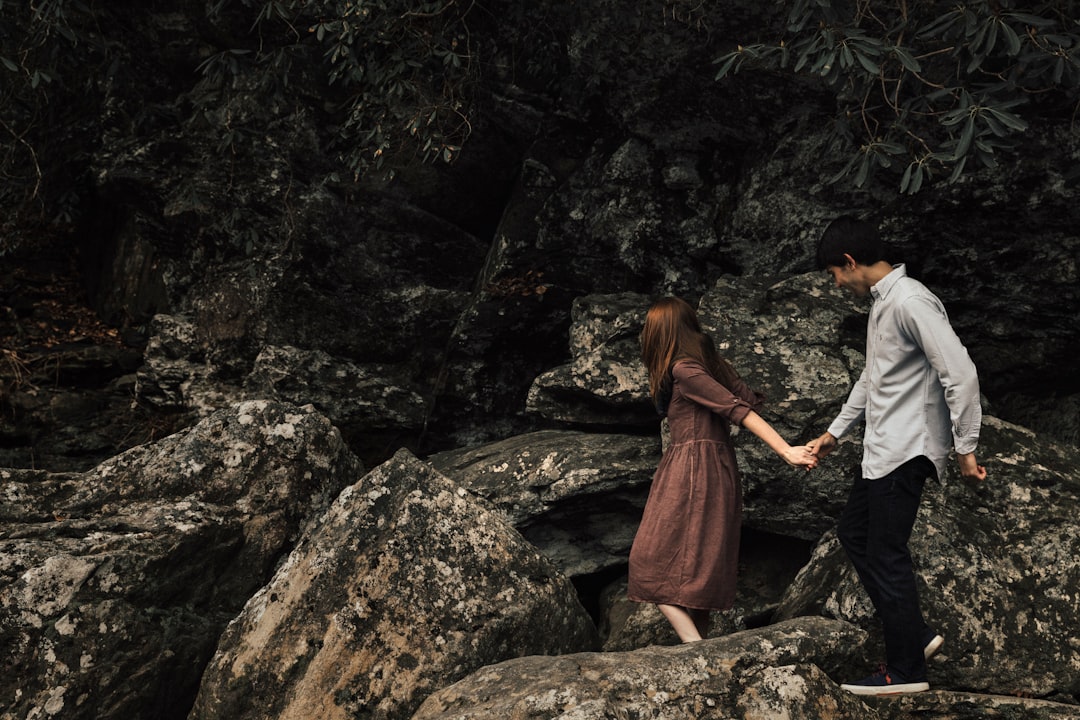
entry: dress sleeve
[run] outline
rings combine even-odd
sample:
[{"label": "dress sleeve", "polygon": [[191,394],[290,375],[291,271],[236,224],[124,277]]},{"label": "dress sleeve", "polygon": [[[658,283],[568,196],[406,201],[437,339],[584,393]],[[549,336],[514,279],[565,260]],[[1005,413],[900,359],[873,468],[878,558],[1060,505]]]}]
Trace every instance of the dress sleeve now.
[{"label": "dress sleeve", "polygon": [[740,380],[737,387],[730,389],[716,381],[701,364],[695,361],[682,361],[675,364],[673,374],[681,395],[736,424],[740,424],[749,412],[760,406],[762,397],[753,391]]}]

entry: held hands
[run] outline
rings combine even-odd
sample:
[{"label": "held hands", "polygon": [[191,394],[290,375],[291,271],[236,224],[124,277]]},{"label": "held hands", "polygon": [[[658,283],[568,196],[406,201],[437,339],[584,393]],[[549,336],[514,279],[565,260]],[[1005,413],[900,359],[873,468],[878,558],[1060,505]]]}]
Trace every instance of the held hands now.
[{"label": "held hands", "polygon": [[809,471],[818,465],[818,457],[813,453],[810,445],[802,446],[789,446],[781,455],[787,463],[794,467],[802,467]]},{"label": "held hands", "polygon": [[814,455],[819,458],[825,457],[833,451],[837,444],[837,438],[827,431],[820,436],[808,445]]},{"label": "held hands", "polygon": [[801,467],[808,471],[817,467],[820,458],[826,456],[836,447],[837,439],[827,432],[807,445],[797,446],[790,446],[781,454],[786,462],[794,467]]}]

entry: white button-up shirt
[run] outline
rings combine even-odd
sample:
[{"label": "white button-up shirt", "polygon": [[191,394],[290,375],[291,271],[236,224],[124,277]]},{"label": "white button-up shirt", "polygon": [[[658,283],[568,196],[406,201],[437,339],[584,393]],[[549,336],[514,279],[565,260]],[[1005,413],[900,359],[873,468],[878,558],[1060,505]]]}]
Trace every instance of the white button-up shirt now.
[{"label": "white button-up shirt", "polygon": [[873,300],[868,324],[865,368],[840,412],[827,431],[838,439],[864,420],[862,472],[866,479],[881,478],[907,461],[921,455],[932,461],[942,479],[950,449],[960,453],[974,452],[979,436],[982,416],[977,371],[967,351],[954,332],[941,301],[920,282],[907,276],[906,268],[902,263],[870,289]]}]

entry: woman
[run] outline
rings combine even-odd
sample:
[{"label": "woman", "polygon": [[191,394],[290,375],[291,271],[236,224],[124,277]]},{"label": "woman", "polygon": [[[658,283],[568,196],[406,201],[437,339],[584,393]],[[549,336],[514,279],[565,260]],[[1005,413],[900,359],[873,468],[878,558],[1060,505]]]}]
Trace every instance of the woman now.
[{"label": "woman", "polygon": [[763,399],[746,385],[728,362],[718,355],[710,338],[703,333],[693,307],[677,297],[658,300],[648,311],[640,340],[643,361],[649,374],[650,393],[658,411],[669,419],[670,442],[655,473],[646,507],[630,553],[628,597],[633,601],[655,603],[684,643],[703,639],[707,634],[710,610],[727,610],[734,604],[742,508],[741,483],[728,427],[735,422],[760,438],[789,464],[809,470],[818,462],[807,446],[792,447],[755,411]]}]

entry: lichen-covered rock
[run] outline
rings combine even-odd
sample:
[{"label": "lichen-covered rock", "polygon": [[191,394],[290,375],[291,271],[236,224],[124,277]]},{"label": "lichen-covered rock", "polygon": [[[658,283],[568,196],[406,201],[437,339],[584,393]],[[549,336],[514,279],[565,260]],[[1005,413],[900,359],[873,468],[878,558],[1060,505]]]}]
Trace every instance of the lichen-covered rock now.
[{"label": "lichen-covered rock", "polygon": [[183,413],[193,420],[212,412],[216,409],[241,400],[241,390],[238,383],[222,379],[209,361],[209,345],[193,319],[189,317],[160,314],[154,316],[149,323],[150,337],[144,352],[144,363],[136,374],[135,396],[138,400],[163,412]]},{"label": "lichen-covered rock", "polygon": [[394,381],[395,367],[376,364],[364,366],[332,357],[328,353],[291,347],[270,347],[264,348],[255,361],[254,368],[245,380],[244,389],[250,396],[270,398],[285,402],[312,404],[338,426],[357,426],[373,431],[392,429],[420,429],[424,420],[425,401],[409,388],[411,380]]},{"label": "lichen-covered rock", "polygon": [[[979,454],[989,473],[984,483],[975,487],[959,480],[957,468],[950,466],[945,485],[929,481],[911,541],[924,616],[946,639],[946,645],[929,667],[931,685],[1007,695],[1018,694],[1080,703],[1080,648],[1073,638],[1080,621],[1080,519],[1074,511],[1080,501],[1080,480],[1074,471],[1080,459],[1076,449],[1043,440],[1024,429],[985,416]],[[783,618],[815,612],[852,622],[879,634],[873,609],[834,535],[829,534],[791,588],[776,617]],[[878,660],[883,651],[879,642],[866,663]]]},{"label": "lichen-covered rock", "polygon": [[293,545],[311,515],[325,509],[340,490],[362,474],[362,468],[328,420],[310,410],[274,403],[251,402],[218,411],[195,426],[152,445],[136,447],[86,473],[55,475],[19,470],[0,470],[0,647],[0,716],[5,718],[47,716],[79,720],[179,719],[185,717],[194,699],[202,668],[212,655],[219,633],[247,600],[270,577],[275,562]]},{"label": "lichen-covered rock", "polygon": [[262,718],[406,718],[432,692],[483,666],[516,656],[579,651],[596,645],[595,630],[570,585],[540,553],[517,534],[503,516],[403,450],[344,491],[322,519],[226,631],[204,678],[191,720]]},{"label": "lichen-covered rock", "polygon": [[644,427],[657,424],[658,419],[648,395],[648,375],[640,360],[639,335],[649,303],[647,296],[635,293],[587,296],[575,299],[572,307],[569,340],[570,364],[552,369],[534,379],[527,400],[527,411],[549,419],[582,425]]},{"label": "lichen-covered rock", "polygon": [[844,668],[844,655],[863,640],[863,634],[848,624],[816,618],[801,618],[770,627],[673,647],[652,647],[632,652],[588,653],[551,658],[526,657],[485,668],[430,696],[413,716],[413,720],[487,720],[491,718],[601,720],[632,717],[683,720],[738,717],[755,718],[786,717],[801,720],[828,718],[876,719],[877,713],[854,696],[842,690],[827,676]]}]

